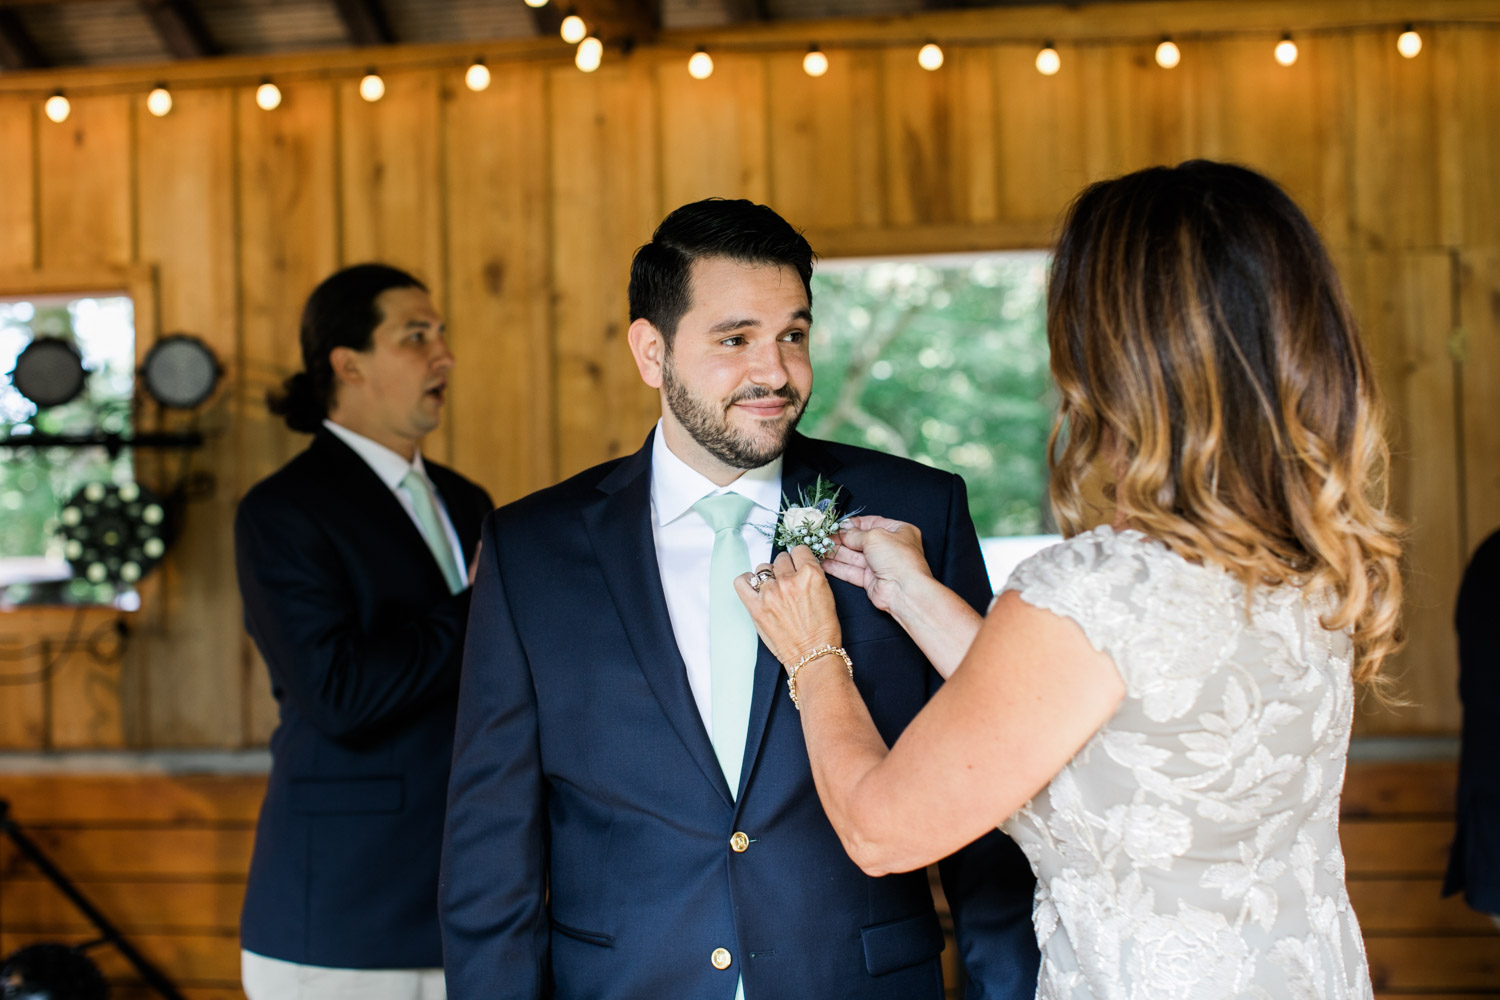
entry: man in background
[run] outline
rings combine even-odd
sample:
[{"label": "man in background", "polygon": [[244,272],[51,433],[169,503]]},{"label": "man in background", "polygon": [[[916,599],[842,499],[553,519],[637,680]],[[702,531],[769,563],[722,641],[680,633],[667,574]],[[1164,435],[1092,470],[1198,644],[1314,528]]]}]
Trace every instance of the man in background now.
[{"label": "man in background", "polygon": [[421,456],[420,444],[440,423],[453,356],[426,288],[408,273],[367,263],[336,272],[313,292],[302,315],[301,344],[304,367],[269,404],[294,430],[314,434],[309,447],[250,491],[239,506],[235,527],[237,566],[247,628],[268,666],[281,720],[271,739],[273,765],[257,831],[241,926],[243,983],[250,1000],[431,1000],[444,997],[436,898],[445,791],[451,754],[458,677],[481,521],[493,506],[483,488]]},{"label": "man in background", "polygon": [[1459,688],[1463,714],[1455,836],[1443,891],[1445,896],[1462,891],[1469,906],[1490,916],[1500,928],[1500,532],[1496,532],[1480,545],[1465,572],[1458,597],[1456,617],[1460,664]]}]

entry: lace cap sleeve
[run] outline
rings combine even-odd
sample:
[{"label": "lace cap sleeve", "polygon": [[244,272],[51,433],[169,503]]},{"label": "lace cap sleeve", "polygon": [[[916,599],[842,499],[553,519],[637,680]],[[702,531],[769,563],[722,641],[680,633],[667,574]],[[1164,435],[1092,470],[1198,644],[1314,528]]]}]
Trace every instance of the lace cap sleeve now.
[{"label": "lace cap sleeve", "polygon": [[1048,548],[1018,564],[1000,593],[1014,591],[1028,604],[1074,621],[1097,650],[1111,656],[1131,695],[1139,695],[1151,683],[1149,663],[1140,663],[1133,648],[1139,637],[1145,611],[1142,599],[1149,586],[1153,557],[1170,555],[1136,532],[1116,532],[1103,526]]}]

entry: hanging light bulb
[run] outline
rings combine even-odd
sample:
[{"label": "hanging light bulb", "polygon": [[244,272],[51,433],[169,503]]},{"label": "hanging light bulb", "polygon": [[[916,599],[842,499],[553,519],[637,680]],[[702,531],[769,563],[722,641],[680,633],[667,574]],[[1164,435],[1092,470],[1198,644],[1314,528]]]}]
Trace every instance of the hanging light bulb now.
[{"label": "hanging light bulb", "polygon": [[71,112],[71,103],[60,90],[47,99],[44,105],[44,112],[47,118],[54,123],[61,124],[67,120]]},{"label": "hanging light bulb", "polygon": [[154,116],[163,117],[170,113],[173,107],[173,98],[165,84],[158,84],[148,95],[146,101],[147,110]]},{"label": "hanging light bulb", "polygon": [[944,62],[944,52],[935,42],[928,42],[918,52],[918,62],[921,67],[929,71],[934,71],[940,68]]},{"label": "hanging light bulb", "polygon": [[602,41],[593,35],[585,38],[579,43],[575,58],[575,66],[584,72],[591,73],[597,70],[602,63],[603,47]]},{"label": "hanging light bulb", "polygon": [[465,74],[465,84],[471,91],[478,92],[486,89],[491,85],[492,76],[483,59],[478,58],[469,66]]},{"label": "hanging light bulb", "polygon": [[1169,38],[1164,38],[1155,49],[1155,60],[1160,67],[1166,69],[1175,68],[1181,61],[1180,48]]},{"label": "hanging light bulb", "polygon": [[816,44],[812,44],[804,57],[803,64],[804,71],[811,77],[821,77],[826,74],[829,68],[829,62],[827,57]]},{"label": "hanging light bulb", "polygon": [[360,81],[358,89],[361,97],[368,102],[377,102],[385,95],[386,87],[383,80],[375,70],[371,67]]},{"label": "hanging light bulb", "polygon": [[703,80],[712,75],[714,68],[713,59],[704,48],[699,47],[690,58],[688,64],[689,75],[696,80]]},{"label": "hanging light bulb", "polygon": [[560,34],[563,41],[569,44],[579,44],[587,37],[587,27],[583,19],[576,14],[570,14],[562,20],[560,27]]},{"label": "hanging light bulb", "polygon": [[1037,55],[1035,61],[1035,65],[1038,72],[1045,76],[1052,76],[1059,72],[1061,65],[1060,56],[1051,41],[1047,41]]},{"label": "hanging light bulb", "polygon": [[1407,24],[1398,38],[1397,43],[1398,52],[1407,59],[1413,58],[1420,53],[1423,43],[1420,35],[1411,24]]},{"label": "hanging light bulb", "polygon": [[525,0],[526,6],[533,8],[540,8],[546,6],[549,0]]},{"label": "hanging light bulb", "polygon": [[1276,62],[1283,67],[1290,67],[1298,60],[1298,48],[1289,33],[1283,35],[1282,39],[1275,45],[1274,56]]},{"label": "hanging light bulb", "polygon": [[278,86],[267,79],[258,86],[255,95],[256,104],[264,111],[270,111],[279,107],[282,102],[282,94]]}]

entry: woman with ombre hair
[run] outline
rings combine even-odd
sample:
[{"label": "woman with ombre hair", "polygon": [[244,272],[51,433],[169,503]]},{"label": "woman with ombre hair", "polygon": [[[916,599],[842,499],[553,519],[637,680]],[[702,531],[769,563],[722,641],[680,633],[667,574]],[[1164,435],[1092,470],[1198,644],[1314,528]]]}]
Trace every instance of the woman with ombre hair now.
[{"label": "woman with ombre hair", "polygon": [[[1400,526],[1384,509],[1385,446],[1378,389],[1330,259],[1309,221],[1277,185],[1244,167],[1196,161],[1138,172],[1086,188],[1067,213],[1054,260],[1047,316],[1053,371],[1063,401],[1052,439],[1052,503],[1067,540],[1019,565],[984,619],[933,579],[916,529],[878,516],[853,518],[826,563],[801,546],[738,581],[765,644],[787,665],[821,802],[852,858],[871,874],[911,870],[945,856],[999,824],[1024,848],[1039,879],[1033,920],[1043,955],[1037,996],[1050,1000],[1371,997],[1361,935],[1346,892],[1336,823],[1357,683],[1383,694],[1382,664],[1398,645]],[[860,696],[860,648],[843,651],[831,587],[856,585],[902,625],[948,682],[888,751]],[[1085,484],[1103,473],[1113,523],[1086,531]]]}]

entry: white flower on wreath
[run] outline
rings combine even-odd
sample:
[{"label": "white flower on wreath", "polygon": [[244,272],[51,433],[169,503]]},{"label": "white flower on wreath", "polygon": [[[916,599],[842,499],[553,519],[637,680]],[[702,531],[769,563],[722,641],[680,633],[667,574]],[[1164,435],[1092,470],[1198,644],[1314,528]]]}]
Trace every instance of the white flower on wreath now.
[{"label": "white flower on wreath", "polygon": [[782,514],[782,522],[789,531],[800,531],[804,528],[810,528],[821,523],[824,517],[824,513],[816,507],[787,507]]}]

